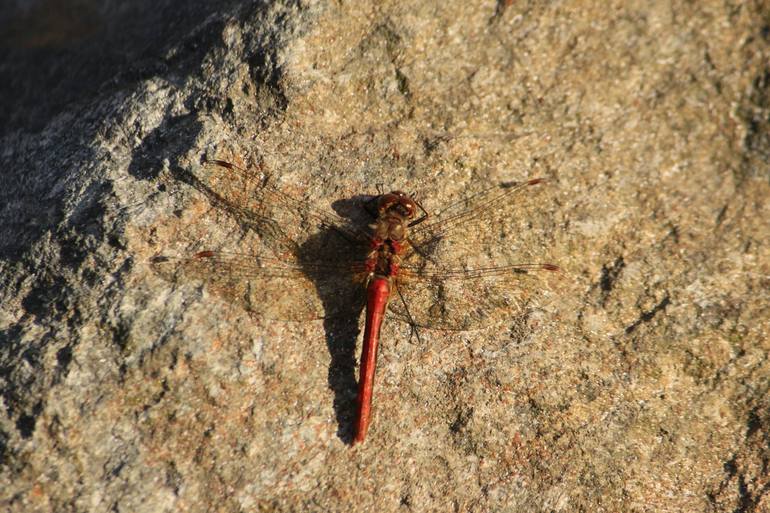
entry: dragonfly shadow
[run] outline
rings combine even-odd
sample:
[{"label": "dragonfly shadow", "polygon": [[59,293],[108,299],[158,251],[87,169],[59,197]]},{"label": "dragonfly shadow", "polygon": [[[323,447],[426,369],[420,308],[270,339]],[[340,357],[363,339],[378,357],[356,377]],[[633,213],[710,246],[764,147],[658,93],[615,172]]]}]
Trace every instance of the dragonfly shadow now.
[{"label": "dragonfly shadow", "polygon": [[[240,304],[256,317],[288,321],[306,321],[322,319],[330,362],[327,381],[334,395],[333,407],[338,425],[338,436],[343,442],[352,443],[353,425],[357,407],[356,342],[360,333],[359,320],[365,304],[365,276],[362,265],[368,251],[367,225],[372,221],[364,196],[336,201],[332,206],[338,215],[321,213],[271,190],[257,188],[251,203],[233,200],[238,197],[213,186],[194,174],[175,166],[172,171],[176,179],[186,183],[204,194],[215,208],[236,220],[243,231],[255,233],[270,255],[230,254],[205,251],[197,254],[208,258],[183,260],[216,268],[214,275],[206,278],[214,291],[222,291],[227,298]],[[248,267],[245,273],[238,266]]]},{"label": "dragonfly shadow", "polygon": [[[300,261],[308,264],[304,272],[314,284],[324,312],[323,323],[327,348],[330,358],[328,385],[334,395],[333,406],[338,426],[337,436],[345,443],[351,444],[353,440],[358,388],[356,376],[356,345],[361,329],[359,320],[365,305],[366,290],[363,278],[352,271],[354,265],[363,261],[368,248],[359,241],[349,239],[335,227],[322,225],[319,231],[299,245],[297,252]],[[336,201],[333,206],[336,211],[349,219],[356,218],[354,210],[360,207],[360,201],[355,198]],[[350,266],[351,270],[348,274],[326,272],[314,264],[318,262],[342,263],[341,268]],[[358,222],[352,222],[353,225],[366,226]]]}]

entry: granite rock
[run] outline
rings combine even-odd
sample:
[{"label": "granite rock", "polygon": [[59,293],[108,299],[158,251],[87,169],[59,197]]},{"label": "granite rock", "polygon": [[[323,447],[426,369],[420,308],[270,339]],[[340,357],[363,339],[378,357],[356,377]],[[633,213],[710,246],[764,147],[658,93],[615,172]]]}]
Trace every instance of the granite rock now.
[{"label": "granite rock", "polygon": [[[10,512],[313,511],[770,511],[770,249],[770,6],[765,2],[332,2],[72,1],[67,5],[41,0],[17,3],[0,14],[0,278],[0,506]],[[250,209],[250,187],[203,164],[213,157],[248,167],[251,178],[269,176],[283,191],[320,211],[345,217],[379,188],[415,191],[429,213],[496,183],[543,177],[547,182],[483,218],[443,253],[451,261],[552,261],[564,269],[559,276],[521,281],[519,297],[502,320],[482,329],[449,331],[386,321],[378,364],[374,422],[363,445],[350,447],[361,333],[360,306],[347,305],[348,316],[294,323],[255,315],[255,302],[222,281],[157,270],[156,255],[189,256],[204,249],[256,255],[270,238]],[[282,312],[317,298],[307,280],[294,280],[273,301]],[[469,284],[464,294],[482,305],[488,297]],[[251,284],[247,273],[219,277]],[[334,294],[321,297],[324,309],[335,308]]]}]

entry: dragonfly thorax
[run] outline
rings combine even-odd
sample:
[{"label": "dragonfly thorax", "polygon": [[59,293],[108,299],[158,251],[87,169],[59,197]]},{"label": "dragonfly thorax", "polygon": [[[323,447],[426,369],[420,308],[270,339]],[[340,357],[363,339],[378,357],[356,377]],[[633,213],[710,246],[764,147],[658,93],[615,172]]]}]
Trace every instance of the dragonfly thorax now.
[{"label": "dragonfly thorax", "polygon": [[400,265],[403,243],[407,238],[408,229],[417,212],[417,204],[403,192],[394,191],[381,195],[377,200],[378,219],[372,226],[371,250],[367,258],[367,267],[371,275],[389,278],[396,275]]},{"label": "dragonfly thorax", "polygon": [[396,275],[398,272],[401,260],[400,254],[403,248],[399,242],[389,239],[385,240],[378,238],[373,238],[371,242],[371,251],[367,258],[367,267],[370,277],[376,276],[386,278],[390,278]]},{"label": "dragonfly thorax", "polygon": [[380,217],[374,225],[372,225],[374,238],[384,241],[393,241],[398,243],[406,239],[408,226],[408,219],[392,212]]}]

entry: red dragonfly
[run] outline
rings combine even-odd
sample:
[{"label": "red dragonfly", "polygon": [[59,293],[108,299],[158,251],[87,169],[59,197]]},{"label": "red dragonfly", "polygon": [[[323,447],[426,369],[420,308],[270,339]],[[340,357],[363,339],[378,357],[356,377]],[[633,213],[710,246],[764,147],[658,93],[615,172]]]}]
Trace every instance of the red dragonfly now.
[{"label": "red dragonfly", "polygon": [[[547,263],[518,263],[502,265],[468,265],[468,254],[453,267],[443,263],[438,256],[450,233],[475,226],[478,235],[478,221],[511,205],[513,196],[544,182],[540,179],[492,186],[431,216],[415,198],[399,190],[380,194],[361,202],[370,219],[362,230],[348,219],[312,208],[306,202],[283,192],[256,168],[246,169],[226,161],[214,160],[202,168],[210,173],[202,179],[192,173],[182,178],[207,195],[215,206],[233,215],[247,232],[256,233],[263,248],[253,254],[205,250],[185,258],[157,255],[151,264],[162,273],[182,274],[201,279],[257,316],[285,320],[325,319],[340,313],[351,316],[351,305],[363,303],[362,287],[366,289],[366,318],[358,382],[357,410],[354,422],[353,444],[364,441],[371,421],[374,378],[381,327],[387,310],[396,318],[409,323],[415,331],[419,328],[465,330],[507,319],[524,291],[513,282],[531,276],[532,271],[559,271],[557,266]],[[457,248],[450,246],[449,253],[457,255]],[[477,258],[481,249],[474,247]]]}]

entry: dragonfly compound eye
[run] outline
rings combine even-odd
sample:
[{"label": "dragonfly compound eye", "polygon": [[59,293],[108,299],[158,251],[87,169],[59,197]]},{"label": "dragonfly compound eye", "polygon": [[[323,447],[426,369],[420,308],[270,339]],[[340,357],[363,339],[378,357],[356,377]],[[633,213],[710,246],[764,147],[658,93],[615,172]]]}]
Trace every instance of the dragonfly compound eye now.
[{"label": "dragonfly compound eye", "polygon": [[402,215],[408,219],[412,219],[416,216],[417,208],[416,203],[410,198],[405,195],[401,198],[400,205],[402,208]]},{"label": "dragonfly compound eye", "polygon": [[383,214],[387,212],[393,212],[406,219],[412,219],[416,215],[417,207],[415,203],[406,193],[399,191],[393,191],[380,197],[378,206],[380,214]]}]

